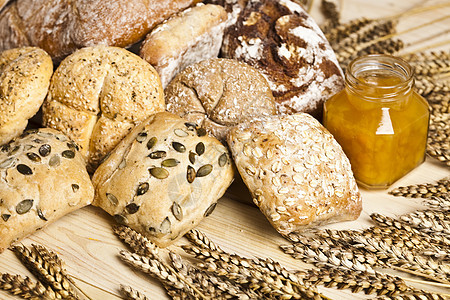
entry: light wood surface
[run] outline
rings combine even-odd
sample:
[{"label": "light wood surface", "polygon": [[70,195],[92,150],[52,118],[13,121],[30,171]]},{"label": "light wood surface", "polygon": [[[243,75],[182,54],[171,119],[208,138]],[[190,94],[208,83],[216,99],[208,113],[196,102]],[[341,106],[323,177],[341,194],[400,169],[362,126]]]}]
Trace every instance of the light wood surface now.
[{"label": "light wood surface", "polygon": [[[120,299],[119,284],[130,285],[144,293],[152,299],[166,299],[165,293],[158,283],[147,276],[126,266],[118,257],[118,252],[126,247],[116,237],[111,230],[112,219],[100,209],[93,207],[87,207],[66,216],[48,227],[23,240],[23,244],[39,243],[57,252],[66,263],[68,272],[74,277],[77,284],[91,299]],[[232,195],[228,194],[220,200],[216,210],[197,227],[225,250],[249,257],[270,257],[290,269],[301,269],[309,266],[293,259],[279,250],[279,245],[287,243],[270,225],[256,207],[244,201],[235,200],[248,198],[247,190],[241,189]],[[424,7],[439,4],[448,5],[431,11],[400,18],[398,29],[403,31],[439,18],[450,16],[450,1],[423,1],[379,0],[375,1],[357,0],[343,0],[342,17],[343,21],[364,16],[371,18],[379,18],[399,14],[420,5]],[[357,221],[336,224],[329,227],[341,229],[360,229],[372,225],[369,216],[373,211],[392,216],[410,212],[421,207],[420,200],[389,196],[387,191],[370,191],[362,190],[364,209],[360,217]],[[406,33],[400,36],[407,44],[406,52],[429,46],[433,49],[449,50],[450,44],[450,17],[440,22]],[[412,184],[433,182],[450,175],[449,169],[431,158],[426,162],[396,183],[392,188]],[[22,265],[10,250],[0,254],[0,271],[24,275],[31,275]],[[333,299],[366,299],[365,294],[352,294],[348,291],[320,288],[323,293]],[[313,5],[311,14],[320,22],[321,16],[318,8],[319,0]],[[450,290],[430,285],[417,285],[430,290],[436,290],[450,294]],[[188,242],[182,239],[170,248],[182,254],[179,246]],[[4,292],[0,291],[0,299],[19,299]]]}]

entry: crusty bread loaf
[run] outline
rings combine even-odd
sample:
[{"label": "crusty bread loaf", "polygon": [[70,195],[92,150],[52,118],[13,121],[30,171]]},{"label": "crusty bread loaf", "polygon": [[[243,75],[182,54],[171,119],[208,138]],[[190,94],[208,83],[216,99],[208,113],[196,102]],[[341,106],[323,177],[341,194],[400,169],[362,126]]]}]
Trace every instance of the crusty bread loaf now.
[{"label": "crusty bread loaf", "polygon": [[95,46],[81,49],[64,59],[55,72],[52,78],[48,95],[43,106],[43,125],[62,131],[66,134],[80,146],[81,153],[87,158],[88,169],[91,173],[97,166],[101,159],[106,156],[131,129],[150,115],[165,110],[163,91],[159,77],[154,68],[138,56],[122,48],[105,46]]},{"label": "crusty bread loaf", "polygon": [[233,170],[227,148],[217,140],[205,134],[204,130],[173,114],[165,112],[153,115],[130,133],[98,168],[92,178],[95,189],[95,199],[93,204],[102,208],[114,217],[117,222],[130,226],[160,246],[165,247],[194,227],[206,216],[211,213],[219,199],[233,180]]},{"label": "crusty bread loaf", "polygon": [[240,14],[236,24],[226,29],[221,53],[223,57],[238,59],[247,63],[261,71],[268,81],[270,85],[277,104],[278,110],[283,113],[307,112],[321,120],[323,102],[331,96],[343,88],[343,81],[342,72],[332,49],[319,27],[300,5],[290,0],[262,0],[260,1],[249,1],[244,9]]},{"label": "crusty bread loaf", "polygon": [[141,57],[154,66],[161,78],[164,89],[175,75],[186,67],[197,62],[211,58],[217,57],[222,43],[223,33],[227,16],[223,7],[216,5],[197,5],[171,17],[170,19],[159,25],[147,36],[142,45],[140,52]]},{"label": "crusty bread loaf", "polygon": [[94,196],[94,190],[89,176],[86,170],[84,158],[78,151],[77,146],[64,135],[56,130],[45,128],[37,130],[28,131],[13,141],[0,147],[0,252],[4,251],[11,244],[50,224],[64,215],[91,203]]},{"label": "crusty bread loaf", "polygon": [[51,58],[46,52],[41,49],[33,47],[24,47],[4,51],[0,53],[0,145],[4,144],[21,134],[26,127],[29,119],[34,116],[42,104],[47,94],[51,76],[53,72],[53,66]]},{"label": "crusty bread loaf", "polygon": [[6,7],[0,15],[0,50],[24,46],[37,46],[47,51],[58,62],[79,48],[101,44],[106,45],[124,47],[134,44],[140,40],[155,26],[174,13],[191,5],[195,0],[74,0],[16,0]]},{"label": "crusty bread loaf", "polygon": [[300,231],[308,226],[340,221],[357,219],[362,209],[362,200],[348,160],[340,146],[333,137],[318,121],[308,114],[304,113],[297,114],[265,117],[258,120],[242,123],[234,128],[228,136],[228,144],[232,152],[236,166],[243,180],[249,189],[256,204],[272,224],[281,234],[286,235],[294,231]]},{"label": "crusty bread loaf", "polygon": [[245,120],[249,120],[262,115],[271,115],[276,113],[275,103],[267,81],[256,69],[244,63],[229,59],[209,59],[190,66],[176,76],[165,89],[165,97],[167,110],[191,121],[199,124],[218,139],[224,141],[230,128]]}]

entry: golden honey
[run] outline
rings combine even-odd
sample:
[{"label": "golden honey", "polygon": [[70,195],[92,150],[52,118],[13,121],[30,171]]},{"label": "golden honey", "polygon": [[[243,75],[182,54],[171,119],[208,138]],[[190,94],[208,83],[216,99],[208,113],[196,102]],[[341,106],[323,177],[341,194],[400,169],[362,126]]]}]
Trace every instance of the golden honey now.
[{"label": "golden honey", "polygon": [[324,107],[324,125],[334,136],[339,143],[350,160],[355,177],[360,185],[369,188],[386,188],[405,175],[424,161],[426,148],[429,119],[429,108],[425,99],[413,91],[413,72],[408,63],[398,58],[386,55],[369,55],[357,59],[350,64],[345,76],[346,84],[345,89],[328,100]]}]

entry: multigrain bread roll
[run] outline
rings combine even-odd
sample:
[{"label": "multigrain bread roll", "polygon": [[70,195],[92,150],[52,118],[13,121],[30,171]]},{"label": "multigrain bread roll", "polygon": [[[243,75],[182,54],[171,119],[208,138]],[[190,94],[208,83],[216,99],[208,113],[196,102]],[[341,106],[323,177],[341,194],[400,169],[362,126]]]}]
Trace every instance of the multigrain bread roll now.
[{"label": "multigrain bread roll", "polygon": [[165,90],[165,97],[167,110],[191,121],[199,124],[218,139],[224,142],[230,128],[242,122],[259,116],[276,114],[276,108],[270,88],[264,77],[255,69],[244,63],[228,59],[209,59],[190,66],[177,75],[170,83]]},{"label": "multigrain bread roll", "polygon": [[155,26],[171,15],[193,4],[197,0],[99,0],[16,0],[3,9],[0,15],[0,50],[24,46],[37,46],[45,50],[58,62],[79,48],[101,44],[122,47],[127,47],[139,41]]},{"label": "multigrain bread roll", "polygon": [[260,70],[270,84],[278,109],[282,113],[307,112],[321,120],[323,102],[331,96],[343,88],[342,72],[331,47],[318,26],[300,5],[290,0],[262,0],[260,1],[249,1],[244,9],[240,14],[236,24],[226,29],[221,53],[223,57],[241,60]]},{"label": "multigrain bread roll", "polygon": [[117,222],[130,226],[160,246],[165,247],[194,227],[215,208],[217,200],[222,196],[233,179],[233,170],[227,148],[214,138],[207,136],[204,130],[175,115],[165,112],[152,116],[132,131],[97,169],[92,179],[95,187],[95,199],[93,204],[102,208],[114,217]]},{"label": "multigrain bread roll", "polygon": [[173,16],[162,24],[157,26],[146,38],[143,43],[140,52],[140,56],[149,63],[154,66],[161,78],[164,89],[175,75],[181,71],[186,67],[197,62],[218,56],[222,41],[227,15],[223,7],[216,5],[198,5]]},{"label": "multigrain bread roll", "polygon": [[308,114],[304,113],[299,114],[265,117],[258,120],[242,123],[234,128],[228,136],[228,144],[231,150],[237,168],[244,182],[250,190],[254,201],[277,231],[284,235],[288,234],[294,231],[300,231],[308,226],[357,219],[362,209],[361,197],[353,175],[349,161],[342,149],[332,136],[318,121]]},{"label": "multigrain bread roll", "polygon": [[21,136],[0,148],[0,253],[13,243],[44,227],[67,214],[91,203],[94,195],[94,190],[89,176],[86,170],[84,159],[77,149],[77,146],[64,135],[56,130],[46,128],[24,132]]},{"label": "multigrain bread roll", "polygon": [[154,113],[164,111],[164,102],[163,91],[159,77],[154,68],[138,56],[122,48],[103,46],[82,48],[68,57],[59,65],[52,78],[48,96],[43,104],[43,122],[45,126],[59,130],[66,134],[80,146],[80,151],[87,159],[89,173],[93,172],[99,163],[133,127]]},{"label": "multigrain bread roll", "polygon": [[33,47],[24,47],[3,51],[0,55],[0,145],[4,144],[21,134],[26,127],[29,119],[36,114],[46,97],[53,69],[52,61],[49,55],[41,49]]}]

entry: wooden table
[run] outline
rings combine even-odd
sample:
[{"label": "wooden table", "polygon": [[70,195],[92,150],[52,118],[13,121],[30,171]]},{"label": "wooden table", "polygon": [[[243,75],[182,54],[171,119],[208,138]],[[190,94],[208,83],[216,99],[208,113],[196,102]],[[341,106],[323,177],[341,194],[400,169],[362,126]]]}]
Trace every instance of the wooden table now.
[{"label": "wooden table", "polygon": [[[77,284],[92,299],[119,299],[119,284],[130,285],[144,293],[152,299],[166,299],[165,293],[158,282],[139,272],[131,269],[119,259],[118,252],[126,247],[116,238],[111,229],[112,219],[100,209],[93,207],[86,207],[62,218],[45,229],[22,241],[25,246],[34,243],[41,244],[57,252],[66,263],[68,272],[74,277]],[[237,201],[235,192],[233,198],[229,195],[221,199],[215,211],[197,227],[225,250],[249,257],[270,257],[290,269],[300,269],[308,266],[298,260],[294,260],[279,249],[279,245],[287,243],[270,225],[256,207],[244,201]],[[447,7],[414,15],[402,17],[397,30],[402,31],[450,14],[450,1],[430,1],[416,0],[412,1],[384,0],[371,1],[361,0],[343,0],[342,13],[343,21],[363,16],[374,18],[390,16],[401,13],[419,5],[426,6],[448,3]],[[421,206],[419,200],[391,196],[385,191],[363,191],[364,210],[357,221],[334,224],[332,228],[345,229],[360,229],[370,226],[370,213],[375,212],[391,216],[413,211]],[[407,48],[406,52],[429,46],[433,49],[449,50],[450,44],[437,45],[436,43],[449,41],[450,17],[440,22],[423,28],[408,32],[400,36],[405,42],[413,44]],[[393,187],[411,184],[433,182],[450,175],[449,169],[431,158],[426,162],[396,183]],[[30,275],[10,250],[0,254],[0,271],[24,275]],[[364,299],[368,297],[363,294],[352,294],[348,291],[320,288],[323,293],[333,299]],[[315,2],[310,13],[320,22],[321,18],[318,6],[320,1]],[[181,252],[179,245],[185,244],[187,240],[181,240],[170,248]],[[18,299],[4,292],[0,291],[0,299]],[[247,191],[241,189],[237,196],[243,199],[248,197]],[[443,291],[439,287],[428,285],[425,289]],[[444,33],[437,37],[428,39],[439,33]],[[443,292],[450,293],[449,288]]]}]

